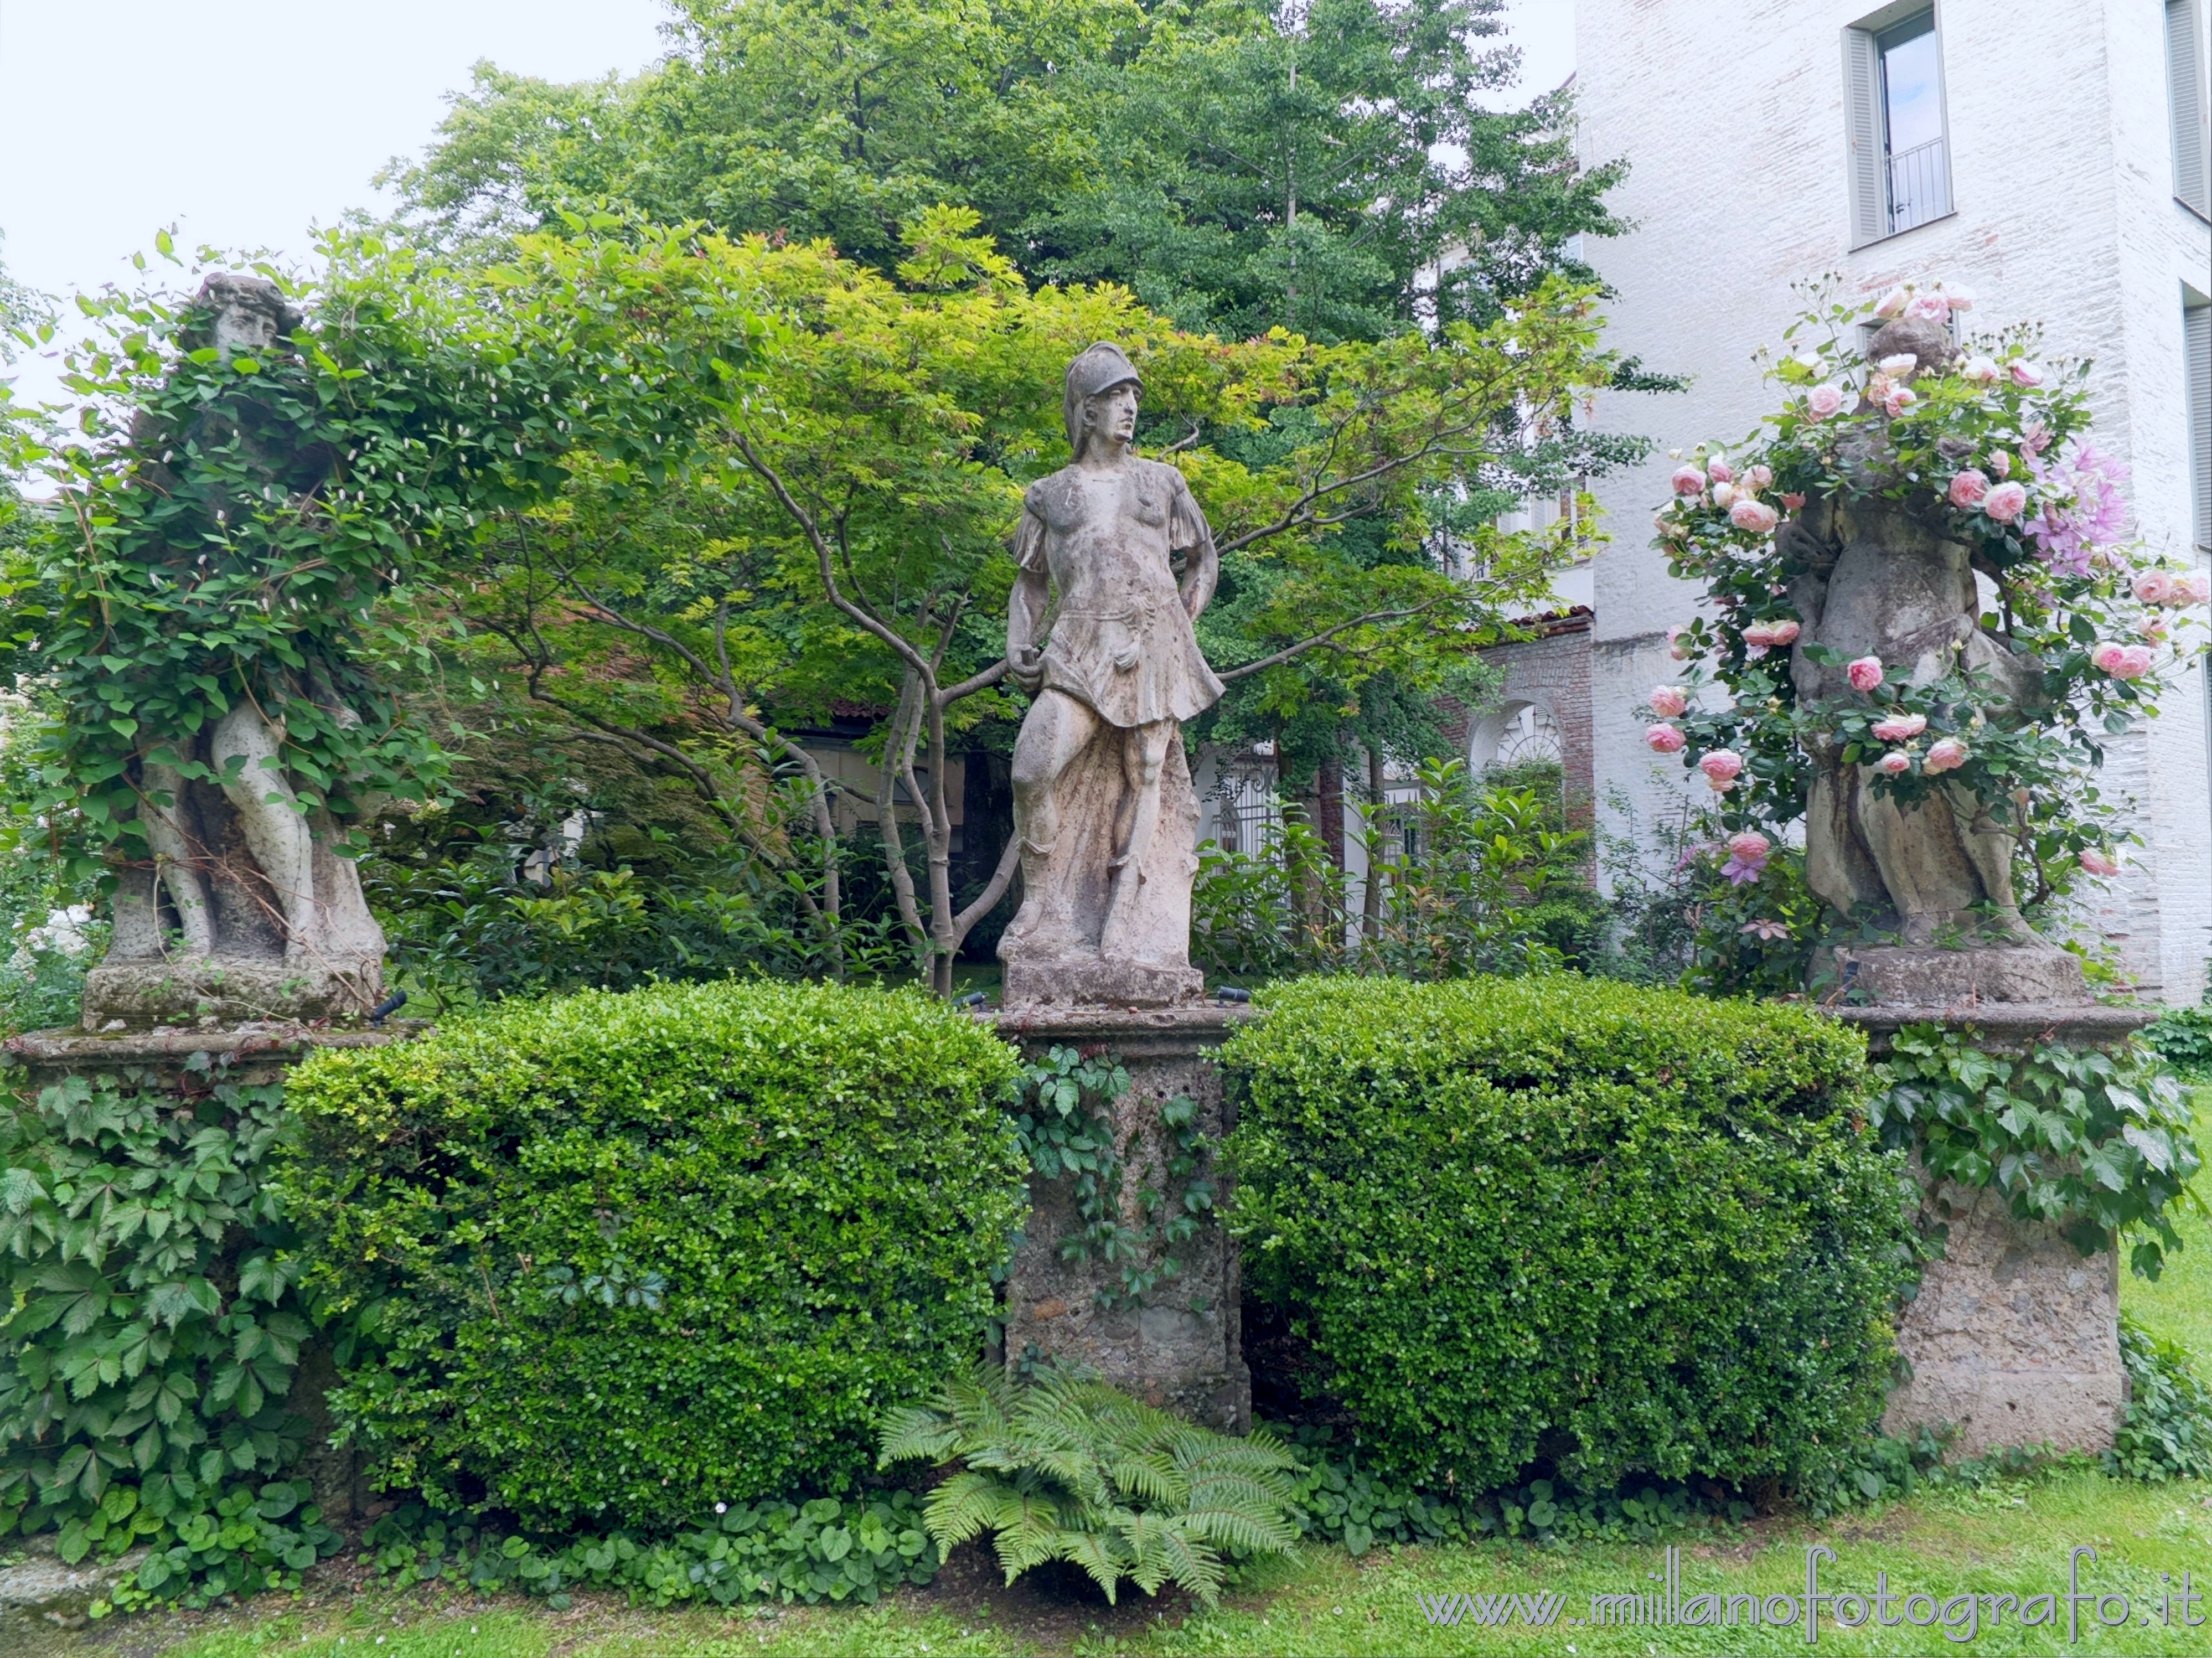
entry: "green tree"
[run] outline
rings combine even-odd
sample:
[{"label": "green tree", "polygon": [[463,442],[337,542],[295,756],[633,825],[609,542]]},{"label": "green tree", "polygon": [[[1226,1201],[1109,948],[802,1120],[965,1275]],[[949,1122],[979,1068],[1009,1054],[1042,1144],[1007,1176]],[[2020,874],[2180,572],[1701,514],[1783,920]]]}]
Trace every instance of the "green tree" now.
[{"label": "green tree", "polygon": [[604,201],[669,222],[697,218],[726,233],[829,238],[844,255],[888,271],[902,255],[902,228],[936,204],[972,207],[984,232],[1032,279],[1120,282],[1184,327],[1240,338],[1280,326],[1322,341],[1377,338],[1422,322],[1489,319],[1566,259],[1568,238],[1619,229],[1601,200],[1625,169],[1577,167],[1569,98],[1553,94],[1513,112],[1480,107],[1517,77],[1518,52],[1499,44],[1501,0],[674,0],[671,56],[639,76],[562,86],[481,65],[420,161],[391,170],[408,217],[442,236],[504,236],[558,225],[561,208]]}]

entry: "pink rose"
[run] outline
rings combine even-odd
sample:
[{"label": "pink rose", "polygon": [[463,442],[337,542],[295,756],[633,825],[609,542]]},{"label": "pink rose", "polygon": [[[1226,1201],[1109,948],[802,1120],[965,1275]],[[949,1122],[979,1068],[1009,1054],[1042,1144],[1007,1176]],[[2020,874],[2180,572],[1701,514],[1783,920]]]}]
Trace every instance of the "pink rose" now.
[{"label": "pink rose", "polygon": [[2148,604],[2163,604],[2173,601],[2175,583],[2171,574],[2164,570],[2153,568],[2142,571],[2135,575],[2131,586],[2134,596],[2139,601]]},{"label": "pink rose", "polygon": [[1927,721],[1925,715],[1916,714],[1893,715],[1876,723],[1871,727],[1873,735],[1881,741],[1892,743],[1902,742],[1917,735],[1926,728]]},{"label": "pink rose", "polygon": [[1779,522],[1779,514],[1771,506],[1747,495],[1735,500],[1729,510],[1730,522],[1738,528],[1761,534],[1771,531]]},{"label": "pink rose", "polygon": [[1990,463],[1991,470],[2000,480],[2008,477],[2012,464],[2010,455],[2004,449],[1992,452]]},{"label": "pink rose", "polygon": [[2001,372],[1996,361],[1986,355],[1978,355],[1970,358],[1960,367],[1960,374],[1967,380],[1986,386],[1996,381]]},{"label": "pink rose", "polygon": [[1966,744],[1957,738],[1947,737],[1939,739],[1930,746],[1923,761],[1923,770],[1924,774],[1935,774],[1958,769],[1969,756],[1969,750]]},{"label": "pink rose", "polygon": [[1677,468],[1672,476],[1671,483],[1674,492],[1679,496],[1690,496],[1698,495],[1702,491],[1705,481],[1703,472],[1695,466],[1686,465]]},{"label": "pink rose", "polygon": [[1764,490],[1772,483],[1774,476],[1771,468],[1762,464],[1751,466],[1744,475],[1743,482],[1753,491]]},{"label": "pink rose", "polygon": [[2112,677],[2125,680],[2138,678],[2150,669],[2155,660],[2155,648],[2148,645],[2124,645],[2109,641],[2097,647],[2091,657],[2093,665]]},{"label": "pink rose", "polygon": [[1655,688],[1649,695],[1649,704],[1653,712],[1665,718],[1679,717],[1686,712],[1687,705],[1686,692],[1679,686],[1664,685]]},{"label": "pink rose", "polygon": [[2082,851],[2078,856],[2081,869],[2093,875],[2107,878],[2119,874],[2120,866],[2117,860],[2098,849],[2089,848]]},{"label": "pink rose", "polygon": [[2154,612],[2138,624],[2138,631],[2143,638],[2154,643],[2166,641],[2171,630],[2170,620],[2162,613]]},{"label": "pink rose", "polygon": [[2192,605],[2205,603],[2212,595],[2212,574],[2203,570],[2192,570],[2176,574],[2173,578],[2173,595],[2172,602],[2178,605]]},{"label": "pink rose", "polygon": [[2042,385],[2044,375],[2039,366],[2031,361],[2015,361],[2008,365],[2010,378],[2015,386],[2022,387],[2034,387]]},{"label": "pink rose", "polygon": [[1884,666],[1878,656],[1869,655],[1849,663],[1846,669],[1848,681],[1852,689],[1863,692],[1871,692],[1883,683]]},{"label": "pink rose", "polygon": [[1768,838],[1755,831],[1744,831],[1730,836],[1726,844],[1732,856],[1746,862],[1762,861],[1771,854],[1771,844]]},{"label": "pink rose", "polygon": [[1894,318],[1905,311],[1910,298],[1902,286],[1893,288],[1884,294],[1875,305],[1874,315],[1885,319]]},{"label": "pink rose", "polygon": [[1647,728],[1644,739],[1650,748],[1659,753],[1670,754],[1679,752],[1686,744],[1686,737],[1678,728],[1668,724],[1654,724]]},{"label": "pink rose", "polygon": [[1836,414],[1844,402],[1844,393],[1840,387],[1832,383],[1824,383],[1814,387],[1807,395],[1806,406],[1808,416],[1814,421],[1824,420]]},{"label": "pink rose", "polygon": [[1797,621],[1785,618],[1769,623],[1771,643],[1777,646],[1790,646],[1800,637],[1801,625]]},{"label": "pink rose", "polygon": [[1885,411],[1891,418],[1895,419],[1918,400],[1917,394],[1910,387],[1896,386],[1889,390],[1882,400]]},{"label": "pink rose", "polygon": [[1977,299],[1974,290],[1966,286],[1943,283],[1938,286],[1951,311],[1961,313],[1972,309]]},{"label": "pink rose", "polygon": [[1724,509],[1730,507],[1737,499],[1736,487],[1732,483],[1722,482],[1713,484],[1711,491],[1711,497],[1714,506]]},{"label": "pink rose", "polygon": [[1801,493],[1785,493],[1782,498],[1784,507],[1789,510],[1794,512],[1802,508],[1806,505],[1807,496]]},{"label": "pink rose", "polygon": [[1685,661],[1690,659],[1691,652],[1687,644],[1682,638],[1685,629],[1679,625],[1668,628],[1667,635],[1669,644],[1669,654],[1676,661]]},{"label": "pink rose", "polygon": [[1771,623],[1761,621],[1750,623],[1742,629],[1741,636],[1747,647],[1762,652],[1775,642]]},{"label": "pink rose", "polygon": [[1907,307],[1905,314],[1911,318],[1942,323],[1948,322],[1952,307],[1949,299],[1941,292],[1917,295]]},{"label": "pink rose", "polygon": [[2005,482],[1990,489],[1983,503],[1983,509],[1989,518],[1999,523],[2012,523],[2019,518],[2025,507],[2027,496],[2025,486],[2017,482]]},{"label": "pink rose", "polygon": [[1744,765],[1741,756],[1731,750],[1720,749],[1710,751],[1700,758],[1697,765],[1717,791],[1724,792],[1741,772]]},{"label": "pink rose", "polygon": [[1886,753],[1874,763],[1874,768],[1885,774],[1894,776],[1909,771],[1911,765],[1911,756],[1903,750],[1893,750]]},{"label": "pink rose", "polygon": [[1952,505],[1963,510],[1969,510],[1981,504],[1990,492],[1990,479],[1979,470],[1969,468],[1954,475],[1948,486],[1948,497]]},{"label": "pink rose", "polygon": [[1735,476],[1734,470],[1723,459],[1716,458],[1707,467],[1707,474],[1714,482],[1724,483],[1734,482]]},{"label": "pink rose", "polygon": [[1911,374],[1917,368],[1918,361],[1917,355],[1911,353],[1899,353],[1880,359],[1878,366],[1882,374],[1893,378],[1901,378]]}]

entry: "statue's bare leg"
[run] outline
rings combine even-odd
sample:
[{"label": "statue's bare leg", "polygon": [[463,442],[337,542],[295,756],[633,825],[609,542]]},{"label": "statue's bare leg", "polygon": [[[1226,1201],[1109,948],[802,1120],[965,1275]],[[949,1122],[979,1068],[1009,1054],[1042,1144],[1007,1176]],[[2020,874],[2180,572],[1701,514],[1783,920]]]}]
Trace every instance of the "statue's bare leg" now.
[{"label": "statue's bare leg", "polygon": [[1031,707],[1018,733],[1012,760],[1014,825],[1019,845],[1024,899],[1006,935],[1014,938],[1026,935],[1039,921],[1047,886],[1047,869],[1059,835],[1058,790],[1062,774],[1098,732],[1100,719],[1089,706],[1058,689],[1046,689]]},{"label": "statue's bare leg", "polygon": [[1118,920],[1133,902],[1142,879],[1142,864],[1154,835],[1159,816],[1162,775],[1169,743],[1177,738],[1178,726],[1174,720],[1161,720],[1122,732],[1123,768],[1130,812],[1127,834],[1121,841],[1121,850],[1109,866],[1115,872],[1105,930],[1111,934]]},{"label": "statue's bare leg", "polygon": [[[187,955],[199,959],[211,956],[215,945],[212,912],[201,867],[204,854],[182,826],[185,785],[175,768],[148,762],[143,772],[148,799],[141,809],[141,822],[155,859],[160,884],[167,891],[179,920]],[[167,805],[160,805],[153,797],[166,797]]]},{"label": "statue's bare leg", "polygon": [[[211,756],[249,847],[283,907],[288,961],[317,955],[323,942],[313,883],[312,835],[292,786],[282,767],[278,735],[250,704],[235,706],[216,726]],[[230,767],[234,759],[244,762],[234,773]]]}]

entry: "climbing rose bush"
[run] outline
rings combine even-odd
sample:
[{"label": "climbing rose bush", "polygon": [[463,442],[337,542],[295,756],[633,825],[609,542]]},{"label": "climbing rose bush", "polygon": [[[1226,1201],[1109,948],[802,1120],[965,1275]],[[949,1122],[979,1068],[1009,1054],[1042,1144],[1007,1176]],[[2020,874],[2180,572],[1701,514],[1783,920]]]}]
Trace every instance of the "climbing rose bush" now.
[{"label": "climbing rose bush", "polygon": [[[1902,286],[1867,304],[1835,302],[1833,278],[1813,287],[1814,306],[1785,331],[1786,351],[1766,359],[1780,404],[1747,439],[1681,453],[1654,528],[1672,573],[1705,584],[1714,613],[1669,631],[1671,653],[1686,670],[1646,697],[1647,745],[1703,775],[1730,830],[1775,832],[1802,815],[1809,782],[1808,743],[1841,738],[1846,760],[1870,768],[1876,790],[1909,804],[1952,783],[1973,791],[2021,839],[2024,895],[2034,904],[2066,891],[2077,875],[2116,872],[2118,831],[2094,780],[2106,738],[2155,714],[2158,696],[2205,647],[2204,612],[2212,578],[2147,550],[2130,536],[2124,466],[2090,441],[2087,361],[2045,361],[2037,351],[2039,329],[2022,325],[1972,337],[1947,366],[1923,365],[1909,352],[1866,362],[1861,343],[1867,326],[1907,313],[1942,323],[1973,308],[1971,292],[1954,285]],[[1801,635],[1807,621],[1790,602],[1791,584],[1808,568],[1788,528],[1791,517],[1820,498],[1887,502],[1934,519],[1972,549],[1974,568],[1989,581],[1983,630],[2039,669],[2039,693],[2023,708],[1981,676],[1957,667],[1923,683],[1910,683],[1911,665],[1868,656],[1846,663]],[[1800,701],[1790,670],[1791,649],[1844,668],[1850,690],[1819,701]]]}]

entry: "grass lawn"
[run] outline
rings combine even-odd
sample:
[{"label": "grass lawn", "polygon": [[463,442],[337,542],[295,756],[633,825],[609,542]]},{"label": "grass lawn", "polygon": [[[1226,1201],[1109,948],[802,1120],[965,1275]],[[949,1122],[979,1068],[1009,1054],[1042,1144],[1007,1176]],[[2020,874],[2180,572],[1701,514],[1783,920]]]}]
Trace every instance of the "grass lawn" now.
[{"label": "grass lawn", "polygon": [[[1376,1551],[1356,1562],[1336,1549],[1309,1548],[1205,1612],[1182,1599],[1148,1601],[1133,1591],[1118,1607],[1035,1578],[1005,1589],[978,1550],[961,1551],[935,1584],[874,1608],[653,1612],[589,1596],[562,1613],[523,1600],[482,1601],[423,1588],[397,1595],[332,1581],[301,1600],[262,1600],[234,1611],[112,1620],[77,1633],[9,1637],[8,1658],[700,1658],[1066,1654],[1202,1655],[1618,1655],[1796,1653],[1807,1645],[1803,1627],[1594,1627],[1586,1623],[1591,1595],[1656,1591],[1664,1554],[1657,1546],[1585,1546],[1540,1554],[1498,1546]],[[1966,1643],[1962,1628],[1820,1625],[1820,1646],[1864,1655],[2122,1654],[2136,1658],[2212,1653],[2212,1488],[2201,1482],[2154,1486],[2113,1480],[2083,1467],[2063,1467],[1970,1491],[1954,1488],[1815,1526],[1783,1518],[1680,1546],[1680,1594],[1803,1594],[1807,1547],[1824,1543],[1838,1558],[1821,1570],[1823,1591],[1872,1594],[1883,1573],[1893,1595],[2063,1594],[2071,1547],[2094,1547],[2096,1562],[2082,1561],[2083,1588],[2130,1595],[2135,1616],[2127,1627],[2100,1628],[2085,1604],[2079,1643],[2069,1645],[2063,1603],[2056,1628],[2021,1629],[2015,1608]],[[2144,1325],[2212,1359],[2212,1224],[2191,1218],[2186,1248],[2155,1286],[2124,1276],[2124,1304]],[[1509,1593],[1564,1597],[1552,1626],[1432,1625],[1419,1597]],[[2197,1629],[2158,1622],[2160,1590],[2186,1570],[2207,1591]],[[2203,1090],[2199,1114],[2212,1122],[2212,1090]]]}]

